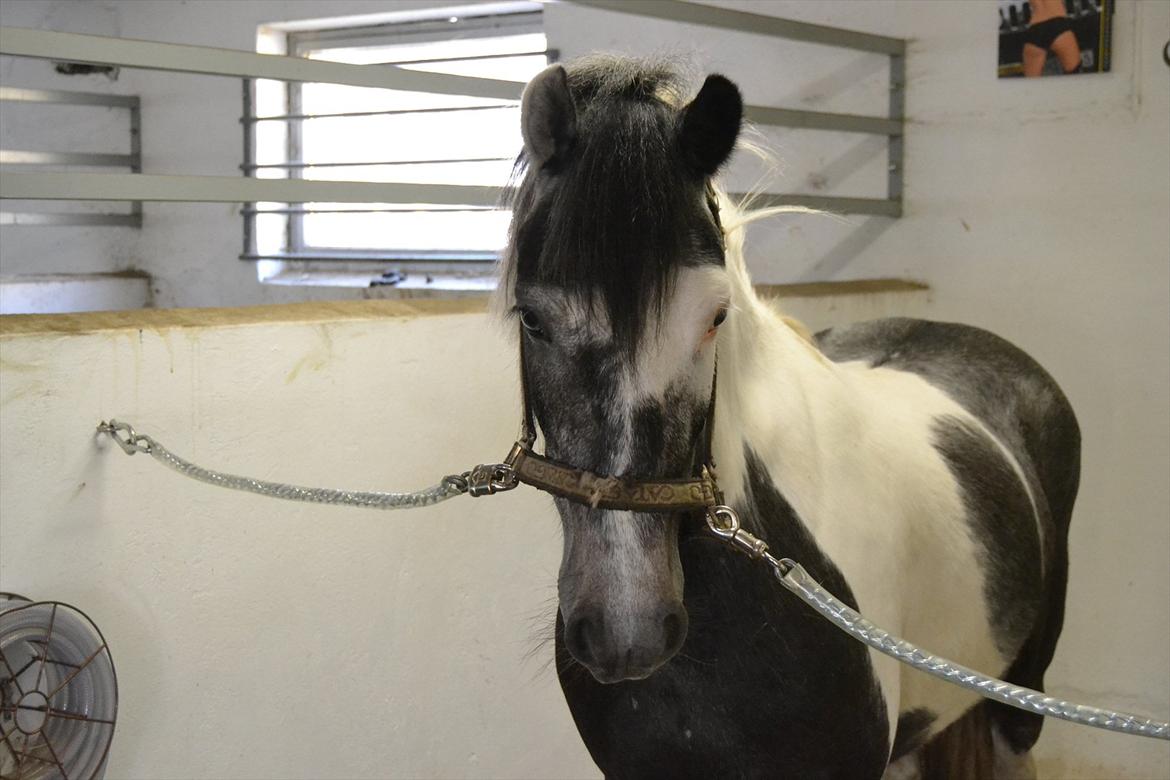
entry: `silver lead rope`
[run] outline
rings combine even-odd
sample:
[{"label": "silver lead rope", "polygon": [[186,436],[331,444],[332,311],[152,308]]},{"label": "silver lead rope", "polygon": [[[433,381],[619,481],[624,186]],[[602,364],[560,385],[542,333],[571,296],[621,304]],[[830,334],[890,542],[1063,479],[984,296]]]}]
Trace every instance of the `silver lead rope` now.
[{"label": "silver lead rope", "polygon": [[[143,453],[183,475],[205,483],[282,499],[333,505],[344,505],[387,510],[416,508],[430,506],[467,493],[478,495],[510,489],[504,465],[482,466],[462,474],[445,476],[439,484],[419,491],[399,493],[351,491],[305,487],[255,479],[202,468],[176,455],[149,436],[136,433],[132,426],[126,423],[111,420],[98,424],[97,431],[111,436],[127,454]],[[487,481],[486,487],[479,482],[485,477]]]},{"label": "silver lead rope", "polygon": [[769,566],[780,583],[839,629],[865,644],[907,665],[996,701],[1030,712],[1107,730],[1170,741],[1170,724],[1120,712],[1074,703],[982,674],[950,660],[931,654],[877,626],[824,589],[801,565],[787,558],[778,558],[769,553],[767,543],[742,528],[737,513],[728,506],[716,506],[708,511],[707,519],[710,530],[742,553]]},{"label": "silver lead rope", "polygon": [[[769,566],[779,583],[841,630],[865,644],[905,664],[986,697],[1029,712],[1127,734],[1170,740],[1170,724],[1111,710],[1076,704],[979,673],[952,661],[926,652],[913,644],[878,627],[824,589],[803,567],[790,559],[776,557],[769,552],[767,543],[742,528],[737,513],[727,505],[709,508],[706,520],[711,531],[738,551]],[[127,454],[145,453],[181,474],[206,483],[282,499],[382,509],[403,509],[430,506],[462,494],[481,496],[512,489],[519,484],[515,473],[508,464],[482,464],[463,474],[446,476],[437,486],[410,493],[361,492],[301,487],[207,470],[176,456],[149,436],[136,433],[131,425],[113,420],[98,424],[97,432],[110,435]]]}]

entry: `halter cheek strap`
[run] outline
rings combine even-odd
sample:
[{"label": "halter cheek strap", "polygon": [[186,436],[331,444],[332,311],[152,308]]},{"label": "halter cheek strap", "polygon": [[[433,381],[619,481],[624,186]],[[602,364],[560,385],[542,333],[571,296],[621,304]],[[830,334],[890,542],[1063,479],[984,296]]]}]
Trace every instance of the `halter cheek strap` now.
[{"label": "halter cheek strap", "polygon": [[694,478],[688,479],[649,479],[600,475],[562,463],[533,451],[536,435],[535,421],[529,400],[524,344],[525,335],[521,326],[520,337],[520,381],[522,400],[521,434],[504,463],[518,481],[571,501],[603,509],[660,513],[709,510],[723,502],[715,481],[712,452],[717,368],[713,376],[710,400],[704,425]]}]

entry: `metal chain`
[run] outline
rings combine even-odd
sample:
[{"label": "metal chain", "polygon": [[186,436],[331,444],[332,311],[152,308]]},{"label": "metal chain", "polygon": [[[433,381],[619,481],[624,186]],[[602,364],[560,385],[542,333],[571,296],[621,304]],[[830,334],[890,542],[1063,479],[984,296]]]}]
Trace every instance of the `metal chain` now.
[{"label": "metal chain", "polygon": [[[986,697],[1029,712],[1122,733],[1170,740],[1170,724],[1111,710],[1077,704],[979,673],[952,661],[933,655],[873,624],[823,588],[804,568],[791,559],[772,556],[766,542],[742,528],[737,513],[730,507],[721,505],[708,509],[707,522],[711,532],[737,550],[770,567],[777,581],[841,630],[865,644],[905,664]],[[361,492],[301,487],[222,473],[205,469],[176,456],[148,435],[138,434],[129,424],[112,420],[98,424],[98,432],[111,436],[127,454],[145,453],[181,474],[214,485],[290,500],[381,509],[402,509],[429,506],[463,494],[481,496],[514,489],[520,482],[510,463],[482,464],[462,474],[445,476],[437,486],[410,493]]]},{"label": "metal chain", "polygon": [[788,558],[778,558],[769,553],[767,543],[743,529],[735,511],[726,505],[709,509],[707,520],[710,530],[737,550],[769,566],[779,583],[810,606],[839,629],[865,644],[903,663],[983,696],[1026,711],[1112,731],[1170,741],[1170,724],[1120,712],[1074,703],[982,674],[950,660],[931,654],[877,626],[824,589],[801,565]]},{"label": "metal chain", "polygon": [[513,489],[518,483],[510,467],[505,464],[480,465],[469,471],[444,477],[439,484],[419,491],[399,493],[350,491],[304,487],[234,475],[202,468],[172,453],[151,437],[137,432],[127,423],[111,420],[98,424],[97,431],[111,436],[127,454],[144,453],[183,475],[209,484],[288,500],[335,505],[344,505],[387,510],[416,508],[430,506],[463,494],[478,496]]}]

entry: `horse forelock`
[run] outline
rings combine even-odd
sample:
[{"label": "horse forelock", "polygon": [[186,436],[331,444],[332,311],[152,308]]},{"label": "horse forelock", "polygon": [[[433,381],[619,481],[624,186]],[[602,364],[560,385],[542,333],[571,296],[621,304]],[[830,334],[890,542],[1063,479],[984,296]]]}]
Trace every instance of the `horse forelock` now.
[{"label": "horse forelock", "polygon": [[585,298],[591,306],[602,307],[617,347],[632,354],[648,322],[659,319],[679,267],[722,262],[722,238],[706,181],[685,166],[676,144],[681,76],[664,64],[604,57],[575,62],[567,67],[568,82],[577,112],[577,139],[567,159],[549,171],[517,163],[522,177],[513,201],[513,223],[503,271],[505,284],[542,284]]}]

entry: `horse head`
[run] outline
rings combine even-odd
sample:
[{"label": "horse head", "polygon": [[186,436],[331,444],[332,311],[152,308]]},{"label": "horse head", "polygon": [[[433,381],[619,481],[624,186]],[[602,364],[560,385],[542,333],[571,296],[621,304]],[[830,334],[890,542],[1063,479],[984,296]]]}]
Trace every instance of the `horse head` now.
[{"label": "horse head", "polygon": [[[681,97],[682,85],[671,69],[607,56],[549,67],[529,84],[522,99],[523,152],[501,285],[509,310],[518,318],[526,399],[543,435],[548,456],[579,469],[618,478],[688,478],[702,462],[703,432],[713,389],[716,331],[728,315],[729,283],[724,266],[724,243],[712,177],[730,156],[740,129],[743,101],[734,83],[712,74],[689,103]],[[688,630],[678,543],[685,516],[601,509],[556,498],[565,538],[557,589],[564,642],[572,656],[602,682],[646,678],[681,648]]]}]

